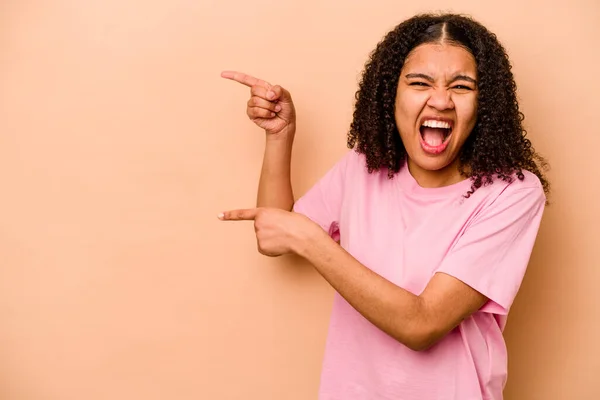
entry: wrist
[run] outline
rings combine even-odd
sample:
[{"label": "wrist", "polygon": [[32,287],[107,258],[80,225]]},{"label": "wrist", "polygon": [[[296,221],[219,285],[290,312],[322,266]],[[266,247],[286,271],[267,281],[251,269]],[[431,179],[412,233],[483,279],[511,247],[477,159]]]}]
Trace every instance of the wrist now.
[{"label": "wrist", "polygon": [[266,138],[268,142],[272,141],[277,142],[282,142],[280,141],[289,142],[293,141],[295,135],[296,127],[295,123],[290,123],[284,128],[278,132],[271,133],[267,133]]},{"label": "wrist", "polygon": [[293,251],[300,256],[306,259],[311,259],[311,254],[313,254],[320,244],[324,244],[325,239],[329,238],[325,231],[318,225],[311,220],[304,216],[302,216],[306,221],[306,228],[297,230],[293,242]]}]

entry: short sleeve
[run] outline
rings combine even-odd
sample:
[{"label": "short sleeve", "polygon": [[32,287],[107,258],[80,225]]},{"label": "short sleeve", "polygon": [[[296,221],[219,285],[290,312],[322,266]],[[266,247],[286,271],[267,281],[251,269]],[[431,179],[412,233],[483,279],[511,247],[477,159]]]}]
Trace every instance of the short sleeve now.
[{"label": "short sleeve", "polygon": [[542,186],[513,188],[509,187],[477,216],[452,248],[437,271],[448,274],[462,281],[487,297],[490,301],[480,310],[491,314],[507,315],[519,289],[527,268],[537,235],[546,201]]},{"label": "short sleeve", "polygon": [[322,227],[334,240],[339,240],[339,230],[338,228],[343,199],[345,178],[350,158],[355,157],[354,151],[348,151],[341,159],[337,161],[331,169],[323,176],[301,197],[294,204],[293,211],[304,215]]}]

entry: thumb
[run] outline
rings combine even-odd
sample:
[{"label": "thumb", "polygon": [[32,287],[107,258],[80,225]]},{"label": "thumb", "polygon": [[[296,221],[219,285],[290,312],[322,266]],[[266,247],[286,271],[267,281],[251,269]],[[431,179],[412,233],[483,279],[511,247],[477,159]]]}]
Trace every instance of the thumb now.
[{"label": "thumb", "polygon": [[285,89],[279,85],[276,85],[271,87],[271,88],[267,93],[267,99],[271,101],[287,102],[291,102],[292,101],[291,96],[291,94]]}]

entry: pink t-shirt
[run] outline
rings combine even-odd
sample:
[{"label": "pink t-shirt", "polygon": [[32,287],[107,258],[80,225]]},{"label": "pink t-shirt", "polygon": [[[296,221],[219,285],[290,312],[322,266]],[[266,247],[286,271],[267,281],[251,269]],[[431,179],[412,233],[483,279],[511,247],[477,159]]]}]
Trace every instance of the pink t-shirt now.
[{"label": "pink t-shirt", "polygon": [[454,276],[482,293],[490,299],[480,310],[468,318],[430,349],[419,352],[410,349],[386,334],[368,321],[337,293],[335,295],[322,370],[319,399],[324,400],[493,400],[500,400],[507,377],[507,353],[502,333],[506,322],[506,317],[523,278],[537,234],[546,199],[540,181],[534,174],[524,171],[525,179],[507,183],[500,180],[479,189],[468,200],[462,196],[470,189],[471,182],[467,180],[441,188],[422,188],[405,167],[390,181],[386,168],[369,175],[364,156],[351,150],[294,205],[294,210],[307,216],[322,227],[361,263],[397,285],[417,295],[422,292],[435,272],[442,272]]}]

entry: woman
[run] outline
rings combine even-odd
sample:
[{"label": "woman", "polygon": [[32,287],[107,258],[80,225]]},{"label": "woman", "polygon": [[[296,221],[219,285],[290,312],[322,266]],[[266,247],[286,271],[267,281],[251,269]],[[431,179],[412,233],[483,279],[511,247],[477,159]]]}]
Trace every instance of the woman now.
[{"label": "woman", "polygon": [[543,162],[526,138],[508,57],[493,33],[468,17],[444,14],[414,16],[390,31],[372,53],[361,80],[348,141],[350,151],[303,196],[294,202],[290,181],[290,157],[295,131],[295,113],[290,94],[282,88],[240,73],[225,72],[221,75],[251,87],[247,116],[266,131],[266,148],[255,209],[229,211],[219,215],[222,220],[254,220],[259,251],[271,257],[293,252],[307,259],[336,291],[321,378],[320,399],[370,399],[437,400],[502,399],[507,373],[507,354],[502,334],[508,313],[525,273],[545,206],[548,184],[542,172]]}]

